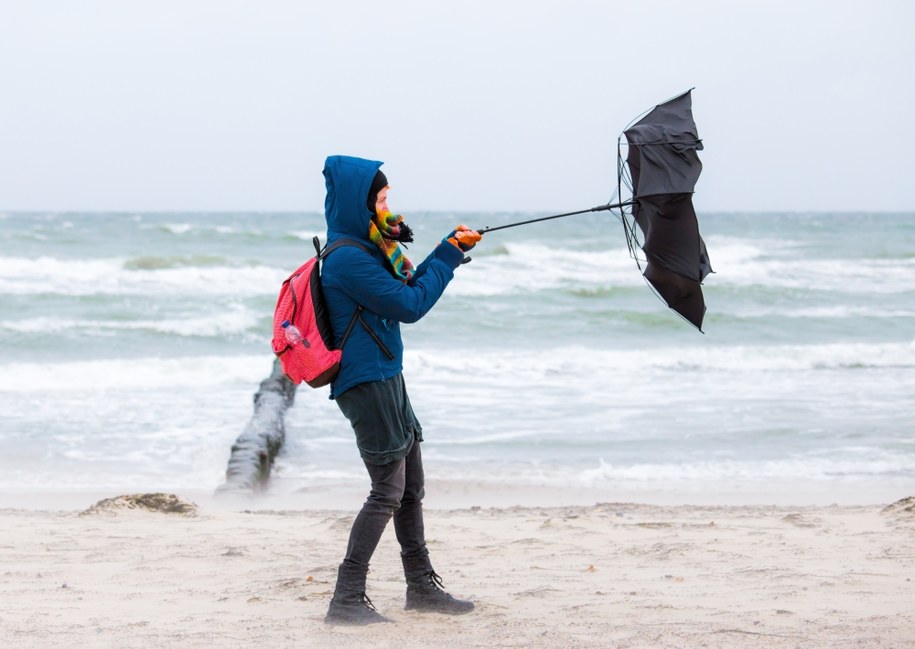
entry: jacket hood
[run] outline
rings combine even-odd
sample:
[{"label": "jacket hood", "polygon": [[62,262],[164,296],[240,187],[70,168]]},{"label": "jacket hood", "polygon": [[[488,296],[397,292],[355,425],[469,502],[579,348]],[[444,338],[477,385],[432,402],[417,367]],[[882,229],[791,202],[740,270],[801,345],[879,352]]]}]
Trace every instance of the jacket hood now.
[{"label": "jacket hood", "polygon": [[323,172],[326,184],[325,215],[329,242],[341,237],[368,240],[368,228],[372,214],[368,209],[366,203],[373,179],[383,162],[336,155],[327,157]]}]

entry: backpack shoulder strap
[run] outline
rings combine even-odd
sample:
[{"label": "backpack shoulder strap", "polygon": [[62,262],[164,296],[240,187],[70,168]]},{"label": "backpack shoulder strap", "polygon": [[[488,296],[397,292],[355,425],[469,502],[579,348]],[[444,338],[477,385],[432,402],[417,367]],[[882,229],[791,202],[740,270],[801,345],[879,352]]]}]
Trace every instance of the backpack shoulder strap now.
[{"label": "backpack shoulder strap", "polygon": [[357,247],[368,253],[371,253],[371,248],[359,241],[352,239],[342,238],[337,240],[329,245],[325,245],[323,249],[320,246],[320,240],[316,235],[313,239],[318,258],[322,260],[328,256],[333,251],[344,246],[348,246]]},{"label": "backpack shoulder strap", "polygon": [[[355,323],[358,321],[382,351],[389,359],[393,360],[394,356],[376,334],[367,324],[362,317],[363,306],[358,304],[349,323],[340,344],[341,349],[345,344],[353,330]],[[356,240],[343,238],[337,240],[331,244],[325,246],[323,250],[320,247],[319,237],[315,236],[313,240],[319,261],[324,259],[333,251],[344,246],[351,246],[359,248],[371,255],[372,249],[363,243]]]}]

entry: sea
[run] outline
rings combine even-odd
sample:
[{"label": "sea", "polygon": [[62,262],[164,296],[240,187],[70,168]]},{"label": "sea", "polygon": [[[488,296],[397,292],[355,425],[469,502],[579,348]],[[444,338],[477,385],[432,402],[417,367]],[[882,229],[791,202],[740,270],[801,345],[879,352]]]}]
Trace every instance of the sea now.
[{"label": "sea", "polygon": [[[593,493],[595,500],[631,499],[736,503],[756,499],[850,503],[879,502],[915,494],[915,213],[707,213],[698,217],[713,269],[703,286],[707,310],[702,333],[671,311],[649,288],[627,248],[622,225],[614,214],[599,212],[490,232],[471,254],[434,308],[418,323],[403,326],[406,384],[424,432],[423,456],[427,478],[503,488]],[[231,447],[253,414],[252,395],[272,370],[271,319],[281,281],[314,252],[312,238],[326,235],[322,213],[4,213],[0,213],[0,493],[121,492],[159,490],[213,492],[223,483]],[[286,416],[286,439],[264,493],[290,497],[319,488],[367,483],[351,430],[327,390],[301,386]],[[405,252],[417,265],[458,222],[479,229],[543,216],[535,213],[416,212],[404,215],[417,237]]]}]

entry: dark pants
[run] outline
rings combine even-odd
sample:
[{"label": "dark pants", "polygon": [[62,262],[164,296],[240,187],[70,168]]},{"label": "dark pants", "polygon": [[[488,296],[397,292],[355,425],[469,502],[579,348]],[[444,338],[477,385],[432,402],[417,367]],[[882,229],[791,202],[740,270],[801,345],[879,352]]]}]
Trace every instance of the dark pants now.
[{"label": "dark pants", "polygon": [[424,475],[419,440],[414,440],[411,448],[404,459],[381,465],[365,462],[371,481],[371,493],[354,521],[350,534],[346,555],[343,562],[344,567],[364,573],[389,520],[393,517],[396,535],[404,562],[421,563],[427,561],[428,554],[425,541],[422,508],[422,500],[424,496]]}]

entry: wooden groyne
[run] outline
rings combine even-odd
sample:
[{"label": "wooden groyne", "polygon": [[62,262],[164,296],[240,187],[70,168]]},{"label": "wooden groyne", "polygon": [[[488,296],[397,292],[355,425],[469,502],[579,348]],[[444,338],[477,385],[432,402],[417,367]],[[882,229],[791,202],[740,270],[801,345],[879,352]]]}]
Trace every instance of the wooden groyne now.
[{"label": "wooden groyne", "polygon": [[272,465],[285,440],[285,412],[294,402],[296,387],[283,373],[280,363],[276,359],[270,376],[261,382],[258,390],[254,397],[254,414],[233,445],[227,467],[225,483],[218,488],[216,493],[235,493],[256,492],[265,486],[269,478]]}]

